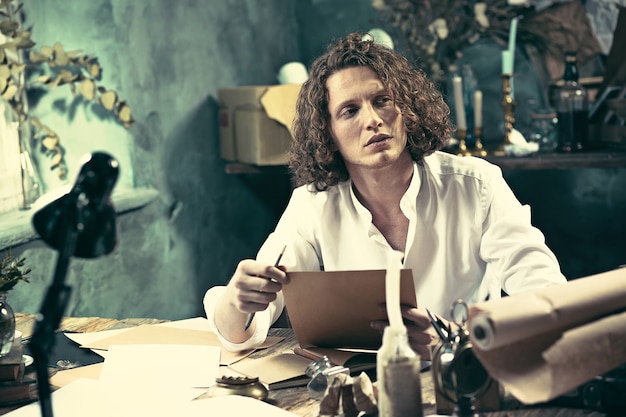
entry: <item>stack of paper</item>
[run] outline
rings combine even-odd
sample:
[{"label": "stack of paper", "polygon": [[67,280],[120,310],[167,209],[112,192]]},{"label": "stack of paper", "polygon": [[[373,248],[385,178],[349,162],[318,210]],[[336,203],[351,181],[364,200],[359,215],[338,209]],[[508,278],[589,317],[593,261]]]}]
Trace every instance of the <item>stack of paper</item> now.
[{"label": "stack of paper", "polygon": [[[88,415],[95,417],[154,415],[211,415],[227,406],[229,411],[239,415],[287,416],[292,414],[257,400],[238,396],[231,399],[214,398],[206,400],[194,400],[214,384],[219,372],[220,362],[231,363],[246,356],[251,352],[224,354],[216,337],[209,329],[206,319],[196,318],[188,320],[93,333],[72,333],[66,335],[84,347],[93,349],[105,358],[105,362],[59,372],[51,378],[51,383],[61,388],[52,393],[53,414],[67,417]],[[7,414],[11,417],[40,416],[39,403],[34,403]],[[266,343],[275,343],[281,338],[273,338]]]}]

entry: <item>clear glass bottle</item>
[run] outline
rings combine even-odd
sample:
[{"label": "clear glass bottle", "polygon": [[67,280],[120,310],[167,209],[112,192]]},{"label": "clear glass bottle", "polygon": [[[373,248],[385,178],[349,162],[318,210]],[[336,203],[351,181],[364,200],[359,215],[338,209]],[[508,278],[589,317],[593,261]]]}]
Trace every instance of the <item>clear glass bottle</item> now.
[{"label": "clear glass bottle", "polygon": [[7,292],[2,291],[0,294],[0,357],[6,356],[11,350],[14,338],[16,326],[14,311],[7,301]]},{"label": "clear glass bottle", "polygon": [[563,78],[564,84],[557,91],[555,105],[557,113],[558,125],[558,150],[562,152],[572,152],[584,150],[587,146],[588,140],[588,94],[585,88],[579,84],[579,76],[576,53],[568,50],[565,55],[565,69]]}]

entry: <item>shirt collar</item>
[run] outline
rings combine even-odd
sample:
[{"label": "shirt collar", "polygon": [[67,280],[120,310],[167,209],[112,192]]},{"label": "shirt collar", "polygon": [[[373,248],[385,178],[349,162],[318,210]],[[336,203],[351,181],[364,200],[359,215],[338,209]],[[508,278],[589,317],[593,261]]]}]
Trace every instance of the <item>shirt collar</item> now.
[{"label": "shirt collar", "polygon": [[[422,182],[420,166],[413,160],[413,175],[407,190],[401,199],[400,204],[401,208],[405,214],[405,215],[415,210],[417,196]],[[367,223],[371,223],[372,219],[371,214],[368,209],[364,207],[358,199],[355,193],[352,181],[348,180],[345,184],[348,186],[352,202],[360,218]]]}]

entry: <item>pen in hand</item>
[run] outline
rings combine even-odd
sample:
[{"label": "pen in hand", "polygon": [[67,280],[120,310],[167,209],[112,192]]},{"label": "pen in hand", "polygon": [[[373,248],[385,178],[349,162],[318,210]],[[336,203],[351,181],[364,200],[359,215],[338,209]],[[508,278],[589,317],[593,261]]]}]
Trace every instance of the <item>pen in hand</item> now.
[{"label": "pen in hand", "polygon": [[436,317],[432,314],[430,310],[426,309],[428,315],[432,325],[438,334],[442,341],[448,340],[450,334],[450,330],[440,318]]},{"label": "pen in hand", "polygon": [[[244,330],[248,330],[254,318],[255,314],[254,312],[249,315],[249,316],[245,324]],[[282,249],[274,265],[276,267],[278,267],[281,259],[285,251],[286,248],[286,244]]]}]

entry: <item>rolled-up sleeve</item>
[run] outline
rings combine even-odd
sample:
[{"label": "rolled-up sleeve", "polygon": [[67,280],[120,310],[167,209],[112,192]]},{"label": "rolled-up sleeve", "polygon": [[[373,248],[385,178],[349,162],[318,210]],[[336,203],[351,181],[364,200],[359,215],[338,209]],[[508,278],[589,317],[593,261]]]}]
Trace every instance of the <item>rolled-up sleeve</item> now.
[{"label": "rolled-up sleeve", "polygon": [[218,302],[223,295],[226,286],[216,286],[211,288],[206,292],[203,302],[207,319],[212,331],[215,333],[225,349],[229,351],[236,352],[256,348],[265,342],[270,326],[281,314],[284,304],[281,293],[277,298],[266,310],[255,313],[255,330],[253,335],[247,340],[241,343],[234,343],[229,341],[220,334],[215,323],[215,309]]}]

